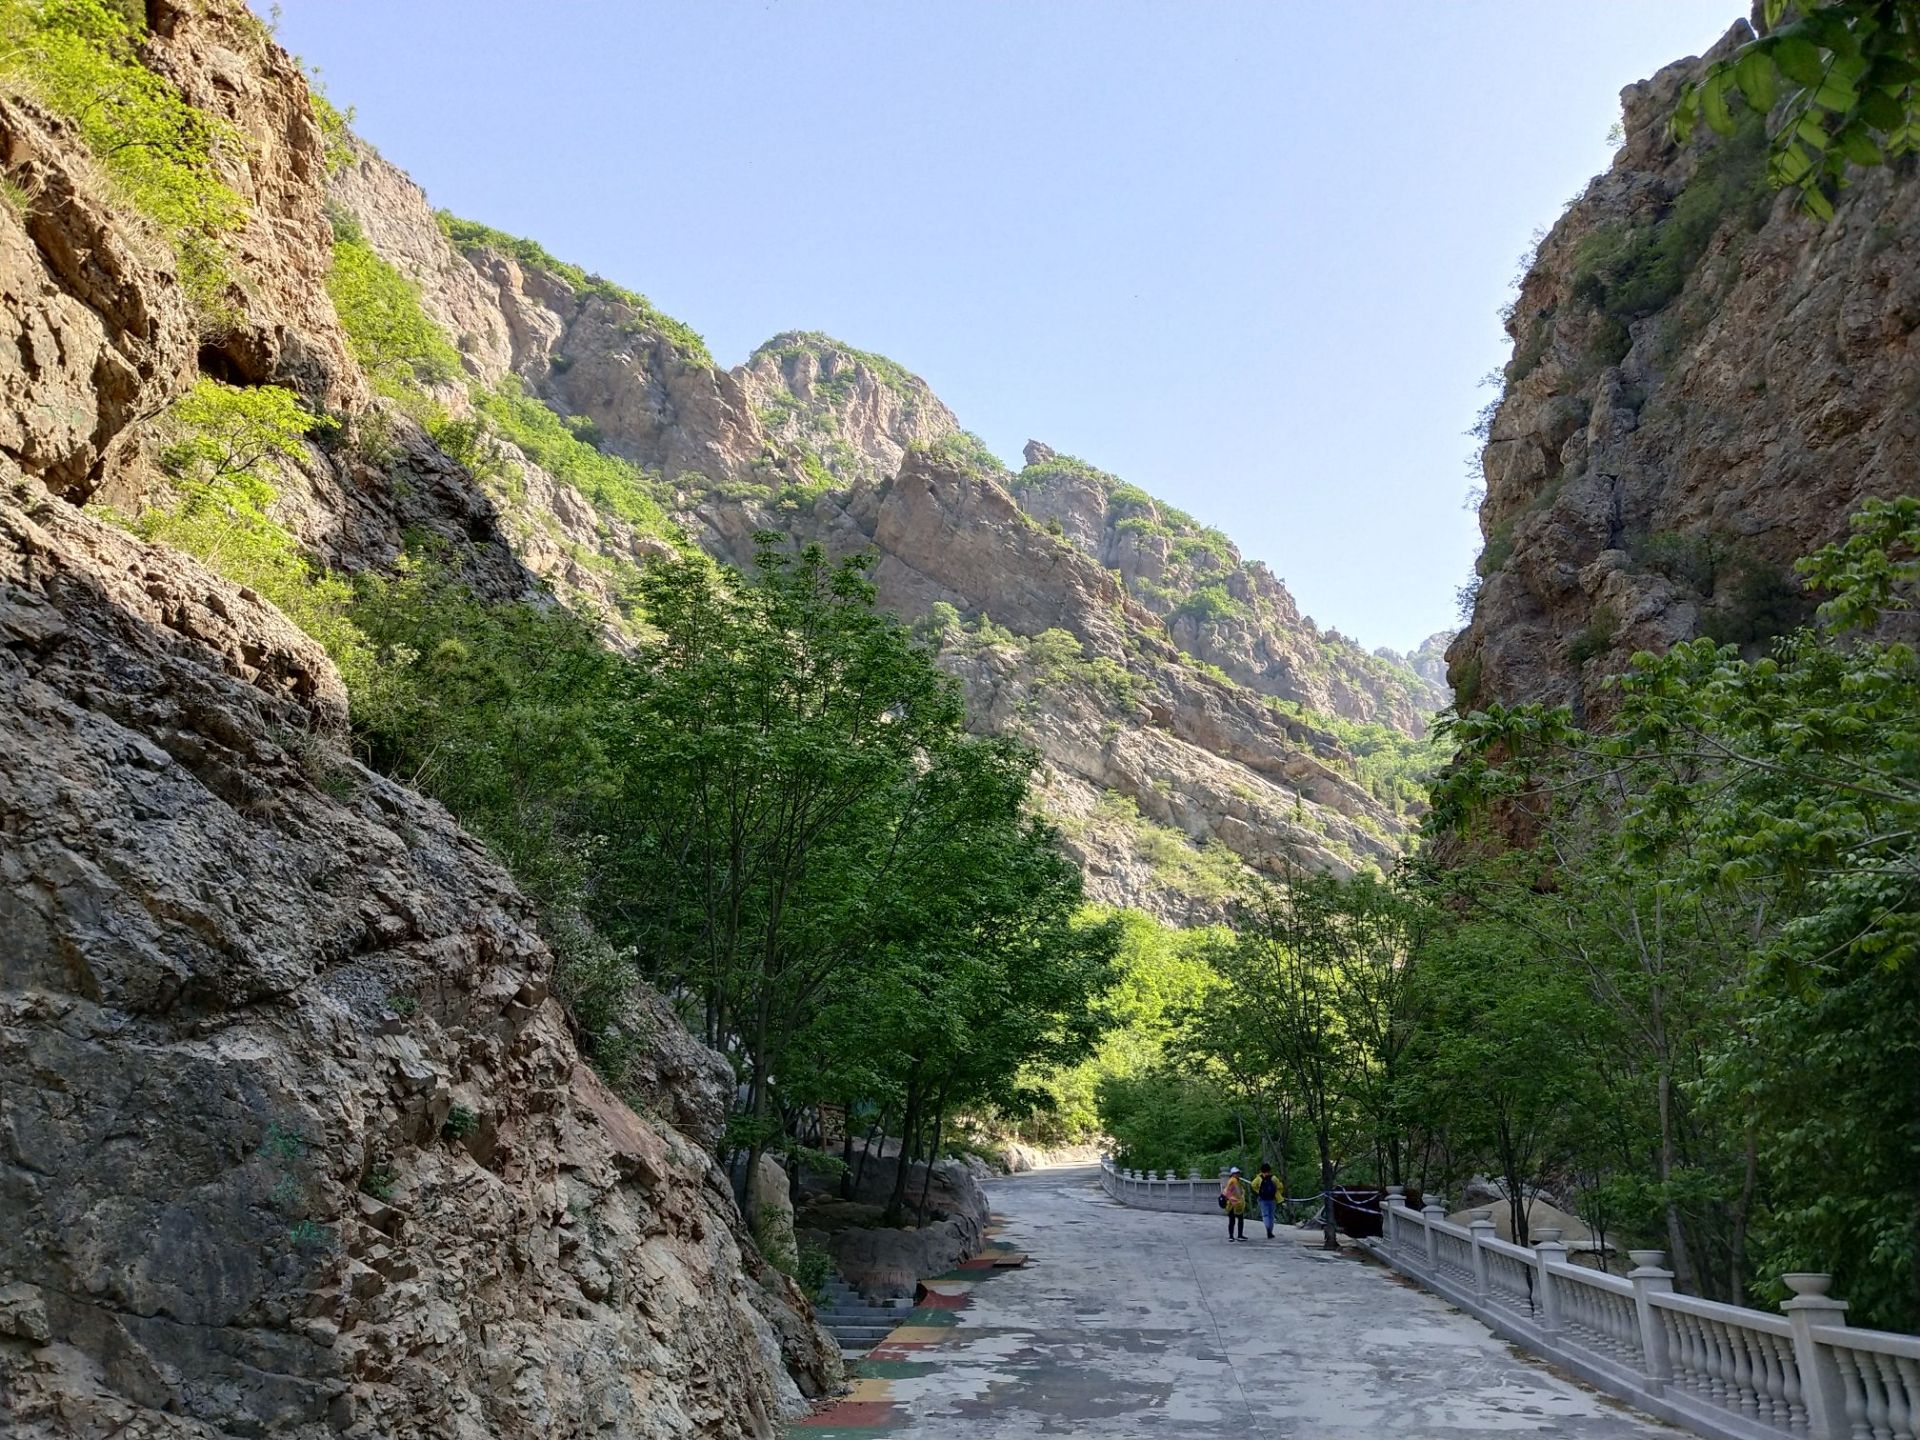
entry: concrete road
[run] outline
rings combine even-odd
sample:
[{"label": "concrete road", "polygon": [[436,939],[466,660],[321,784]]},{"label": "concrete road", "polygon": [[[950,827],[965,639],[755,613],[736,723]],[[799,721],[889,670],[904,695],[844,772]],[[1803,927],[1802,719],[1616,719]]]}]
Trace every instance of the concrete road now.
[{"label": "concrete road", "polygon": [[919,1440],[1026,1440],[1045,1435],[1140,1437],[1226,1433],[1319,1440],[1435,1440],[1532,1434],[1612,1440],[1679,1435],[1525,1359],[1472,1319],[1354,1255],[1322,1255],[1317,1236],[1290,1229],[1268,1242],[1252,1222],[1248,1244],[1226,1242],[1224,1219],[1136,1212],[1107,1200],[1091,1168],[1044,1171],[991,1183],[988,1193],[1005,1223],[1000,1242],[1031,1257],[1025,1268],[992,1273],[970,1287],[954,1324],[905,1365],[889,1367],[887,1434]]}]

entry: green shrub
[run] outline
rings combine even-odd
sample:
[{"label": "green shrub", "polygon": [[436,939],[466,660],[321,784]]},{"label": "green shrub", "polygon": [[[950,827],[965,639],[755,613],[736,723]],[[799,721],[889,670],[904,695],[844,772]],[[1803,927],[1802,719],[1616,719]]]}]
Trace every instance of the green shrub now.
[{"label": "green shrub", "polygon": [[1576,667],[1584,666],[1587,662],[1607,652],[1612,645],[1618,630],[1619,622],[1617,613],[1610,604],[1602,603],[1592,613],[1588,623],[1570,642],[1567,652],[1568,662]]},{"label": "green shrub", "polygon": [[824,1298],[827,1284],[835,1273],[835,1262],[830,1252],[816,1245],[809,1244],[801,1246],[793,1271],[793,1277],[811,1301],[818,1303]]},{"label": "green shrub", "polygon": [[534,241],[518,237],[441,210],[435,213],[441,230],[455,247],[464,250],[489,250],[513,259],[520,264],[542,270],[565,282],[579,299],[602,298],[634,310],[645,327],[665,338],[682,357],[710,367],[714,363],[703,337],[684,323],[659,311],[645,296],[557,258]]},{"label": "green shrub", "polygon": [[1228,620],[1243,618],[1246,613],[1245,605],[1233,597],[1222,584],[1216,583],[1200,587],[1187,595],[1175,609],[1174,616],[1191,618],[1203,624],[1217,624]]},{"label": "green shrub", "polygon": [[375,252],[352,217],[337,209],[333,213],[334,241],[327,287],[354,356],[376,391],[403,404],[416,399],[424,386],[451,383],[463,373],[460,355],[422,308],[419,288]]},{"label": "green shrub", "polygon": [[1717,599],[1701,616],[1700,633],[1723,645],[1751,646],[1759,644],[1806,624],[1814,611],[1812,600],[1789,573],[1758,559],[1743,559],[1730,593]]},{"label": "green shrub", "polygon": [[345,113],[335,107],[320,84],[317,72],[308,71],[310,107],[323,138],[325,166],[329,177],[339,176],[351,164],[354,156],[351,127],[355,115],[351,106]]},{"label": "green shrub", "polygon": [[1475,566],[1477,576],[1483,579],[1501,570],[1511,557],[1514,547],[1514,535],[1515,521],[1511,518],[1496,525],[1488,537],[1481,553],[1477,558]]},{"label": "green shrub", "polygon": [[506,376],[495,389],[472,391],[474,408],[505,437],[557,480],[575,487],[602,511],[622,519],[642,533],[677,539],[678,531],[669,519],[663,501],[665,486],[623,459],[604,453],[585,441],[545,404],[527,394],[516,377]]},{"label": "green shrub", "polygon": [[1482,683],[1482,660],[1477,654],[1462,663],[1458,671],[1458,677],[1455,683],[1456,709],[1464,714],[1472,711],[1479,697]]},{"label": "green shrub", "polygon": [[131,525],[138,535],[194,555],[218,573],[261,594],[349,666],[359,651],[357,631],[345,617],[352,591],[345,582],[325,574],[306,560],[291,534],[269,514],[276,497],[272,476],[277,462],[305,459],[305,438],[333,424],[306,411],[292,392],[273,386],[237,388],[202,378],[161,416],[159,462],[169,490],[163,502],[144,511]]},{"label": "green shrub", "polygon": [[960,463],[976,475],[999,476],[1006,474],[1006,467],[979,436],[969,431],[958,431],[938,438],[929,448],[930,453],[940,458]]},{"label": "green shrub", "polygon": [[1153,498],[1140,487],[1119,481],[1113,485],[1108,494],[1108,515],[1110,522],[1116,523],[1130,516],[1145,516],[1158,519],[1159,508]]},{"label": "green shrub", "polygon": [[189,105],[172,84],[140,63],[138,49],[145,37],[137,7],[90,0],[9,0],[0,7],[0,70],[75,123],[83,140],[126,202],[160,229],[178,256],[180,281],[207,330],[216,330],[231,322],[225,236],[246,222],[240,197],[214,175],[214,162],[222,153],[244,154],[243,139],[232,126]]},{"label": "green shrub", "polygon": [[1632,546],[1633,557],[1645,569],[1686,585],[1703,595],[1712,595],[1719,574],[1730,558],[1730,551],[1725,541],[1711,534],[1690,535],[1667,531],[1648,534]]},{"label": "green shrub", "polygon": [[1738,130],[1705,152],[1692,178],[1658,219],[1646,224],[1611,223],[1594,230],[1575,251],[1571,296],[1622,322],[1658,311],[1678,295],[1724,219],[1733,213],[1750,229],[1763,221],[1772,196],[1766,182],[1766,140],[1763,119],[1745,111]]},{"label": "green shrub", "polygon": [[440,1129],[442,1137],[451,1141],[462,1141],[477,1133],[481,1121],[475,1111],[463,1104],[454,1104]]}]

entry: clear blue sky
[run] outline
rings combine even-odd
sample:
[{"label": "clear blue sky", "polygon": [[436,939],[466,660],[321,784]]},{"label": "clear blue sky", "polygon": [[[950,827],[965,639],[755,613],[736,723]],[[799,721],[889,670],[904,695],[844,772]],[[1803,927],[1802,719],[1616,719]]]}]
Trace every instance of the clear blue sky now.
[{"label": "clear blue sky", "polygon": [[1745,7],[1736,0],[1483,0],[1305,3],[1166,0],[677,0],[673,3],[508,3],[498,0],[282,0],[281,41],[320,69],[335,103],[357,107],[357,129],[454,212],[539,240],[554,253],[636,288],[701,331],[726,365],[781,329],[821,329],[913,368],[1007,461],[1033,436],[1109,469],[1217,525],[1288,581],[1306,612],[1368,643],[1405,648],[1454,621],[1454,599],[1478,542],[1463,500],[1480,380],[1508,354],[1496,315],[1532,235],[1609,162],[1620,87],[1711,44]]}]

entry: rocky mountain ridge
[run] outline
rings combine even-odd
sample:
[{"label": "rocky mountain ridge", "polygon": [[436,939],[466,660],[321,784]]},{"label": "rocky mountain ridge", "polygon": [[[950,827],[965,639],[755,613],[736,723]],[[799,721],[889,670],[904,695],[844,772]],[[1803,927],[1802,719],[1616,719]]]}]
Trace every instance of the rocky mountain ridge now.
[{"label": "rocky mountain ridge", "polygon": [[[1855,174],[1825,225],[1799,212],[1794,197],[1767,189],[1761,119],[1745,112],[1736,135],[1675,143],[1666,126],[1681,85],[1700,74],[1706,59],[1687,59],[1623,91],[1624,141],[1613,162],[1548,232],[1523,280],[1507,326],[1515,347],[1483,450],[1482,550],[1471,622],[1448,651],[1450,679],[1463,706],[1532,701],[1571,705],[1584,718],[1605,714],[1608,680],[1633,654],[1704,634],[1754,651],[1812,611],[1790,570],[1794,559],[1846,533],[1847,516],[1867,497],[1913,493],[1920,470],[1920,263],[1920,183],[1911,158]],[[1705,58],[1726,53],[1752,35],[1742,21]]]},{"label": "rocky mountain ridge", "polygon": [[492,492],[531,563],[558,587],[615,614],[621,575],[643,547],[689,542],[736,566],[750,563],[757,535],[773,530],[841,555],[872,553],[880,601],[937,635],[967,689],[974,723],[1023,735],[1043,755],[1053,811],[1084,863],[1094,899],[1141,906],[1176,922],[1218,917],[1222,869],[1241,863],[1276,874],[1293,864],[1339,871],[1392,862],[1406,823],[1395,797],[1377,794],[1352,746],[1413,752],[1441,693],[1411,670],[1311,625],[1264,566],[1245,564],[1227,539],[1093,468],[1054,456],[1010,474],[920,380],[898,364],[811,332],[781,334],[727,372],[636,295],[568,268],[533,243],[433,212],[419,186],[361,145],[330,192],[381,255],[419,285],[424,308],[457,343],[473,386],[507,388],[541,403],[599,450],[632,464],[660,506],[652,534],[634,538],[586,498],[497,485]]}]

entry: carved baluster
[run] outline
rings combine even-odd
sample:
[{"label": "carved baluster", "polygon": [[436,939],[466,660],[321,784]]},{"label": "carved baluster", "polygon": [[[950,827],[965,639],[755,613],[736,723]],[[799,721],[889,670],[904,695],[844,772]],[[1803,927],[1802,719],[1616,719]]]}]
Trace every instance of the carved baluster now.
[{"label": "carved baluster", "polygon": [[1780,1397],[1780,1375],[1772,1344],[1772,1336],[1748,1330],[1746,1340],[1751,1359],[1752,1383],[1756,1398],[1756,1414],[1763,1423],[1776,1426],[1784,1420],[1784,1413],[1776,1408]]},{"label": "carved baluster", "polygon": [[1895,1363],[1900,1377],[1907,1410],[1909,1431],[1915,1440],[1920,1440],[1920,1360],[1896,1356]]},{"label": "carved baluster", "polygon": [[1886,1424],[1888,1435],[1896,1440],[1908,1440],[1914,1432],[1915,1413],[1895,1357],[1888,1355],[1875,1355],[1875,1360],[1879,1369],[1887,1410]]},{"label": "carved baluster", "polygon": [[1753,1371],[1744,1333],[1739,1327],[1730,1325],[1726,1329],[1732,1364],[1733,1402],[1744,1416],[1754,1418],[1758,1412]]},{"label": "carved baluster", "polygon": [[1795,1434],[1808,1434],[1808,1422],[1798,1370],[1798,1362],[1789,1337],[1772,1337],[1782,1378],[1781,1400],[1785,1410],[1787,1428]]},{"label": "carved baluster", "polygon": [[1855,1352],[1837,1347],[1832,1353],[1840,1374],[1844,1396],[1844,1410],[1849,1426],[1850,1440],[1874,1440],[1868,1422],[1868,1406],[1867,1395]]}]

